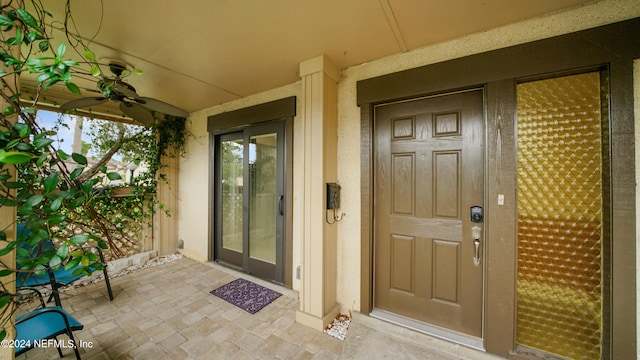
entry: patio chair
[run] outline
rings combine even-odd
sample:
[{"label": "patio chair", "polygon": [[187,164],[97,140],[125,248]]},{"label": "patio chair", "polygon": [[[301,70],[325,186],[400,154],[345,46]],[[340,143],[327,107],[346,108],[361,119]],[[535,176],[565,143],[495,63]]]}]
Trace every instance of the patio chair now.
[{"label": "patio chair", "polygon": [[[16,335],[14,345],[14,354],[17,356],[35,347],[43,346],[43,342],[51,339],[55,340],[52,344],[57,350],[60,357],[63,357],[61,346],[72,346],[75,353],[76,359],[81,359],[78,349],[78,344],[73,335],[73,331],[79,330],[83,329],[83,325],[60,306],[47,307],[40,292],[34,288],[23,288],[20,290],[28,290],[37,294],[41,307],[17,317],[15,325]],[[58,341],[57,336],[65,333],[69,338],[69,342],[64,342]],[[47,346],[51,343],[46,342]]]},{"label": "patio chair", "polygon": [[[28,272],[24,271],[16,273],[17,287],[34,287],[52,285],[52,293],[48,301],[53,297],[57,306],[61,306],[58,290],[85,276],[84,274],[74,274],[75,270],[83,267],[80,264],[70,269],[64,269],[64,264],[57,269],[53,269],[45,265],[46,274],[38,274],[34,272]],[[98,254],[100,262],[103,266],[103,274],[108,293],[109,299],[113,300],[113,295],[107,270],[107,266],[101,249],[96,246],[86,245],[79,248],[84,251],[92,251]],[[55,251],[55,248],[50,238],[43,241],[43,249],[33,249],[34,254],[39,251]],[[18,224],[17,228],[18,240],[24,237],[29,231],[24,224]]]}]

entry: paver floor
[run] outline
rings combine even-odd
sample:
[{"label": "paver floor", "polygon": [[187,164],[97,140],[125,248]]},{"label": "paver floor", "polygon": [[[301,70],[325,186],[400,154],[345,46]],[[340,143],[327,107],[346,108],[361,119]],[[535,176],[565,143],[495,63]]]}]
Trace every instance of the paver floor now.
[{"label": "paver floor", "polygon": [[[176,261],[113,278],[111,282],[115,298],[110,302],[103,282],[63,292],[62,305],[84,325],[84,329],[74,333],[83,359],[152,359],[353,359],[400,358],[408,359],[437,358],[451,359],[493,358],[485,354],[430,338],[426,341],[405,339],[389,330],[378,330],[375,321],[360,314],[361,323],[355,318],[344,342],[321,332],[295,322],[295,314],[299,307],[296,292],[259,282],[285,294],[252,316],[208,292],[242,275],[223,269],[218,266],[184,258]],[[52,347],[33,349],[16,359],[58,359],[57,350]],[[74,358],[73,349],[63,349],[64,358]],[[433,347],[444,346],[444,350]],[[426,348],[421,342],[429,343]]]}]

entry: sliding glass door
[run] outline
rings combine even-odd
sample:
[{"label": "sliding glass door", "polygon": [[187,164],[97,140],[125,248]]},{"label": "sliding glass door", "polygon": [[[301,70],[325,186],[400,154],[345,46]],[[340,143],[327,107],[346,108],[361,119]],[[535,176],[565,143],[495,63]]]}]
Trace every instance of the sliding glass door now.
[{"label": "sliding glass door", "polygon": [[216,138],[216,211],[214,212],[216,229],[214,258],[218,261],[259,277],[283,283],[284,185],[284,122],[274,122],[263,125],[254,125],[237,132],[220,135]]}]

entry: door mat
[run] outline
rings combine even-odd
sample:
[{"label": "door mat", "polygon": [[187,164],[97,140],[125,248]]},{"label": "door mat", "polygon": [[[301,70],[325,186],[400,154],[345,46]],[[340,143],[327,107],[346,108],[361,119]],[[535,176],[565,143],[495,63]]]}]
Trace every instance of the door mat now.
[{"label": "door mat", "polygon": [[239,278],[211,291],[210,293],[252,314],[254,314],[283,294],[277,292],[241,278]]}]

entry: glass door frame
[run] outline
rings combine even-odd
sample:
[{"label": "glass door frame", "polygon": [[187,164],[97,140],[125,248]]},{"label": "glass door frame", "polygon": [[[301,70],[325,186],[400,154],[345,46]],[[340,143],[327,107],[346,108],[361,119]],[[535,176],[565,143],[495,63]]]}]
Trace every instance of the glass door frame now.
[{"label": "glass door frame", "polygon": [[[242,128],[219,133],[214,136],[214,200],[213,215],[214,233],[213,260],[217,262],[254,276],[284,284],[284,276],[286,224],[286,215],[285,152],[285,120],[250,125]],[[275,226],[276,235],[275,252],[275,264],[268,263],[251,257],[250,250],[250,178],[250,155],[250,138],[264,134],[275,134],[277,138],[276,173]],[[242,234],[242,254],[222,247],[222,242],[222,162],[222,143],[227,140],[242,139],[243,145],[243,159]]]}]

